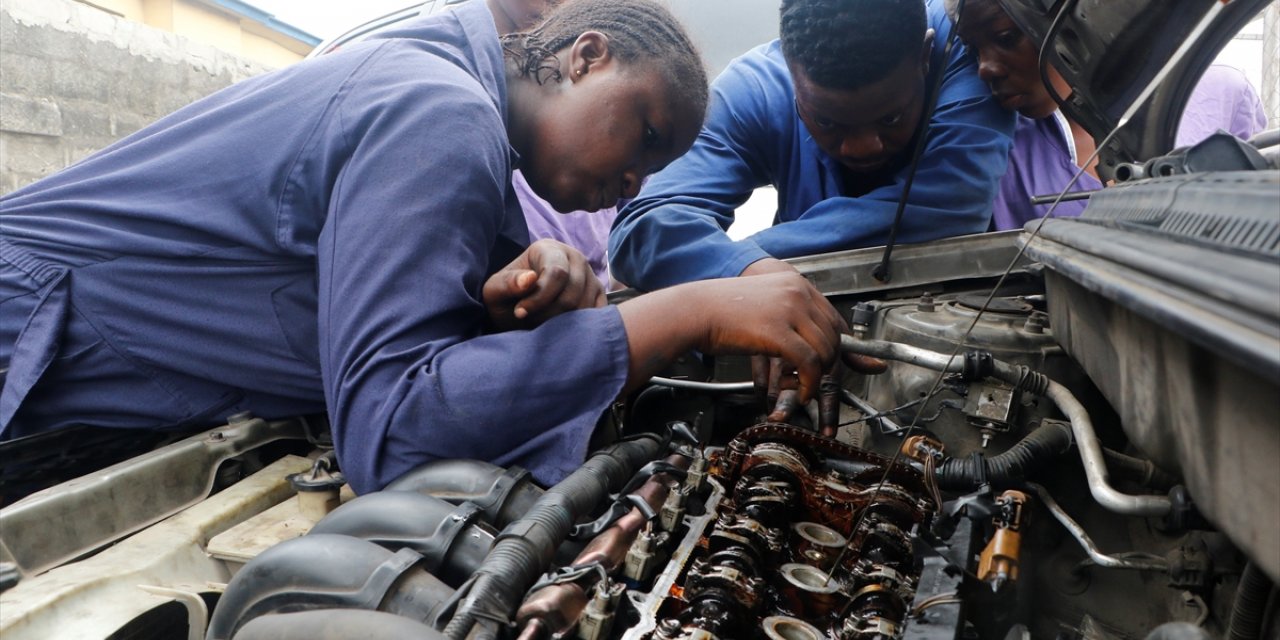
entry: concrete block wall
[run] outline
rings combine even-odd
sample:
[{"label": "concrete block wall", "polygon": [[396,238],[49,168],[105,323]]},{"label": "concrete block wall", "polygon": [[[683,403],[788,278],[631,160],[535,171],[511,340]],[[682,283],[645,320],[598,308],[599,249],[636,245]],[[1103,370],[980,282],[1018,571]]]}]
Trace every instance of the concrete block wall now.
[{"label": "concrete block wall", "polygon": [[175,35],[117,17],[72,0],[0,0],[0,193],[7,193],[67,166],[172,111],[235,82],[269,70],[262,65]]}]

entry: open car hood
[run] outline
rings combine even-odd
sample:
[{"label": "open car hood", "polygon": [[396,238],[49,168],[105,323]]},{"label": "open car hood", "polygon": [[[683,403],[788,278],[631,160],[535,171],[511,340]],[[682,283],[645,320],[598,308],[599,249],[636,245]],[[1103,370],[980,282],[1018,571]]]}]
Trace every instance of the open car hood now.
[{"label": "open car hood", "polygon": [[1127,125],[1100,151],[1099,172],[1109,179],[1118,163],[1142,161],[1171,151],[1183,107],[1201,75],[1235,34],[1268,4],[1268,0],[1125,0],[998,0],[1012,18],[1036,43],[1052,40],[1045,53],[1074,91],[1062,109],[1100,142],[1116,126],[1126,110],[1156,76],[1210,10],[1221,4],[1221,11]]}]

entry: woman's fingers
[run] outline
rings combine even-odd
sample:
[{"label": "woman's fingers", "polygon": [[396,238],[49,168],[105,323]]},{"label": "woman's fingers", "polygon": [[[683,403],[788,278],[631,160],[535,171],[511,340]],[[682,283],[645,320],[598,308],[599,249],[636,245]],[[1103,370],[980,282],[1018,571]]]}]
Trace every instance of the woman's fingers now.
[{"label": "woman's fingers", "polygon": [[842,361],[854,371],[865,374],[879,374],[885,372],[889,365],[883,360],[870,356],[848,352],[843,352],[841,356]]},{"label": "woman's fingers", "polygon": [[802,403],[799,402],[797,390],[791,389],[783,389],[780,393],[767,420],[773,422],[787,422],[796,410]]},{"label": "woman's fingers", "polygon": [[542,240],[529,247],[530,265],[538,274],[538,280],[531,294],[518,305],[517,317],[526,318],[537,324],[566,311],[602,306],[605,302],[604,290],[585,257],[575,249],[554,241]]},{"label": "woman's fingers", "polygon": [[517,307],[517,317],[523,318],[543,314],[564,292],[571,280],[570,259],[562,244],[539,241],[530,247],[531,266],[538,274],[537,282],[531,294],[521,301]]},{"label": "woman's fingers", "polygon": [[506,269],[491,276],[486,282],[483,288],[483,297],[486,303],[496,305],[508,304],[519,299],[527,294],[537,280],[537,273],[531,270],[515,269]]}]

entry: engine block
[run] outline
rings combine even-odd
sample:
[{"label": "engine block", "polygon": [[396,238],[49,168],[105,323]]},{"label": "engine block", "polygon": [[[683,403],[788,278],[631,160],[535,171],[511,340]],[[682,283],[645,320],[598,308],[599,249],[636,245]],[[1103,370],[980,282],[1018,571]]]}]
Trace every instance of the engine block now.
[{"label": "engine block", "polygon": [[844,640],[897,637],[920,579],[921,563],[913,550],[910,533],[930,520],[937,509],[921,473],[904,458],[896,462],[787,425],[767,423],[745,430],[726,447],[708,454],[711,491],[705,515],[688,519],[688,530],[648,597],[632,594],[642,619],[623,636],[632,639],[684,640],[722,638],[767,638],[778,640],[837,638]]}]

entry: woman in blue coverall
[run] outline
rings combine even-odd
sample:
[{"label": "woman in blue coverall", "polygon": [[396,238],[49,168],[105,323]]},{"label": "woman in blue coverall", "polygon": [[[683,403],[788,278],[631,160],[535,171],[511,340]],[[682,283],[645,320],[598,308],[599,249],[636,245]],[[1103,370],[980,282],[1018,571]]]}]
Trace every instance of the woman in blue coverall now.
[{"label": "woman in blue coverall", "polygon": [[474,458],[527,466],[542,483],[553,483],[581,464],[595,419],[615,399],[691,348],[711,353],[761,353],[784,357],[798,368],[801,396],[808,397],[836,356],[843,320],[815,289],[796,273],[681,285],[610,307],[581,254],[551,241],[530,245],[511,179],[514,167],[558,210],[599,209],[636,194],[642,178],[689,149],[702,121],[708,92],[698,56],[671,14],[650,0],[569,0],[535,30],[500,40],[483,1],[423,18],[333,54],[248,80],[185,107],[78,164],[0,199],[0,425],[7,439],[77,424],[129,428],[214,424],[241,410],[268,418],[328,411],[340,463],[357,492],[373,491],[421,462],[441,458]]}]

